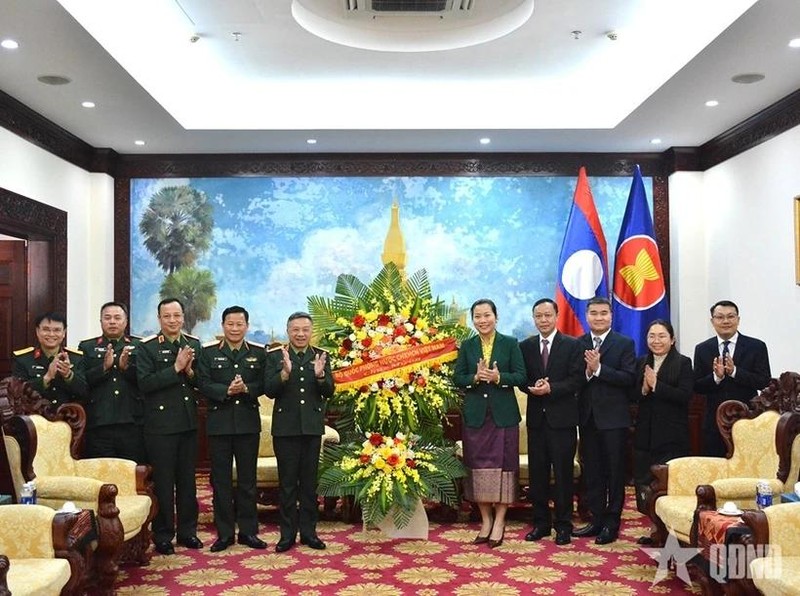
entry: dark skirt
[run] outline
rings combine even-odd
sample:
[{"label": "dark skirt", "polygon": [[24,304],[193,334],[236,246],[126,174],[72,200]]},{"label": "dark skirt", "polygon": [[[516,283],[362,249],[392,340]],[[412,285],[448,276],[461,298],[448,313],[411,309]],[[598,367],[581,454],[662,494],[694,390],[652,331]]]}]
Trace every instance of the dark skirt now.
[{"label": "dark skirt", "polygon": [[517,425],[510,427],[496,427],[491,414],[488,410],[484,422],[480,428],[463,427],[462,435],[464,464],[467,468],[467,475],[463,483],[465,499],[475,502],[510,504],[516,502],[519,478],[519,429]]}]

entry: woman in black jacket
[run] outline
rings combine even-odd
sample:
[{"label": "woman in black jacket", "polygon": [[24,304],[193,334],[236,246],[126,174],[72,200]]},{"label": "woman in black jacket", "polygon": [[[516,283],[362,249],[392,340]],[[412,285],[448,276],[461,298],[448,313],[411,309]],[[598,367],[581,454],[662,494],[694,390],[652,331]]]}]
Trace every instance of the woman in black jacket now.
[{"label": "woman in black jacket", "polygon": [[[646,514],[645,505],[652,476],[649,466],[689,454],[689,432],[688,411],[693,385],[693,373],[691,360],[678,352],[675,346],[674,330],[670,322],[658,318],[649,325],[647,333],[648,354],[639,359],[637,369],[637,379],[633,388],[633,399],[639,403],[634,436],[634,479],[636,487],[637,509]],[[639,543],[647,543],[647,537],[643,537]]]}]

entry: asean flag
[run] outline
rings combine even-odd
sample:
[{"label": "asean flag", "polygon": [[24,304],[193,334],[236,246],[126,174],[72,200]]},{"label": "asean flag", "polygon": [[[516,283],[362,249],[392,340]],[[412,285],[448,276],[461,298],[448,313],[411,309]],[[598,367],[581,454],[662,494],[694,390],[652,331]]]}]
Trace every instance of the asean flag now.
[{"label": "asean flag", "polygon": [[608,273],[606,241],[589,186],[585,168],[581,166],[559,259],[558,277],[556,289],[556,302],[558,306],[557,329],[563,333],[574,336],[582,335],[589,330],[586,318],[586,306],[589,300],[596,296],[608,297]]},{"label": "asean flag", "polygon": [[645,192],[640,169],[637,164],[635,170],[617,245],[614,270],[612,312],[613,329],[632,338],[635,343],[637,356],[647,353],[646,333],[648,325],[655,319],[668,319],[669,313],[664,276],[655,237],[654,228]]}]

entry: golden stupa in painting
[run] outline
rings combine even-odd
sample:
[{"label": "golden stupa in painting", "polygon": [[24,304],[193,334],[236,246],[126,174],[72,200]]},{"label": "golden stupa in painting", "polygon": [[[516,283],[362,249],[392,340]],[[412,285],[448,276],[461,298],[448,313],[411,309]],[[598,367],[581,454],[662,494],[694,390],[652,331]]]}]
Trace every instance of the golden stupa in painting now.
[{"label": "golden stupa in painting", "polygon": [[392,261],[397,267],[403,281],[406,281],[406,252],[404,239],[400,225],[399,214],[399,203],[395,200],[392,204],[390,225],[384,243],[384,248],[381,257],[384,266]]}]

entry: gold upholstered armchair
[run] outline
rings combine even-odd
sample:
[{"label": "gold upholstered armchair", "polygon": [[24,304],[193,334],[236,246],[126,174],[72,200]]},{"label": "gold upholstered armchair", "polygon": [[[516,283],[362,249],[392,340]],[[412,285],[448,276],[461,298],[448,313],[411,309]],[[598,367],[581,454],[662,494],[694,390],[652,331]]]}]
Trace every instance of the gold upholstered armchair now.
[{"label": "gold upholstered armchair", "polygon": [[2,505],[0,509],[0,596],[34,596],[79,594],[84,592],[85,559],[78,549],[73,548],[72,535],[73,525],[78,518],[74,515],[58,513],[50,508],[37,505]]},{"label": "gold upholstered armchair", "polygon": [[[785,503],[768,507],[761,511],[748,511],[743,514],[743,522],[751,529],[752,537],[749,541],[753,546],[766,548],[753,548],[751,552],[766,556],[752,559],[748,566],[748,583],[752,582],[755,589],[768,596],[775,595],[800,594],[800,540],[800,503]],[[746,591],[756,593],[754,589]]]},{"label": "gold upholstered armchair", "polygon": [[652,492],[647,503],[648,514],[655,527],[653,539],[656,544],[663,544],[669,532],[674,532],[679,540],[687,544],[694,542],[691,533],[696,510],[715,509],[724,502],[733,501],[741,510],[754,507],[757,482],[767,479],[775,496],[785,491],[785,485],[793,486],[800,471],[800,410],[781,413],[776,409],[770,409],[774,404],[755,398],[749,406],[737,401],[724,401],[717,410],[717,423],[728,450],[726,457],[681,457],[651,468],[655,477],[651,486]]},{"label": "gold upholstered armchair", "polygon": [[22,475],[26,480],[35,479],[38,496],[37,503],[55,509],[61,508],[67,500],[73,502],[78,509],[93,510],[96,519],[98,538],[89,575],[95,593],[112,593],[120,562],[146,564],[149,560],[150,524],[156,512],[157,504],[152,489],[150,466],[138,465],[133,461],[116,458],[79,458],[85,424],[85,412],[79,404],[63,404],[50,419],[38,414],[13,416],[6,422],[6,444],[9,452],[19,451],[23,468]]}]

